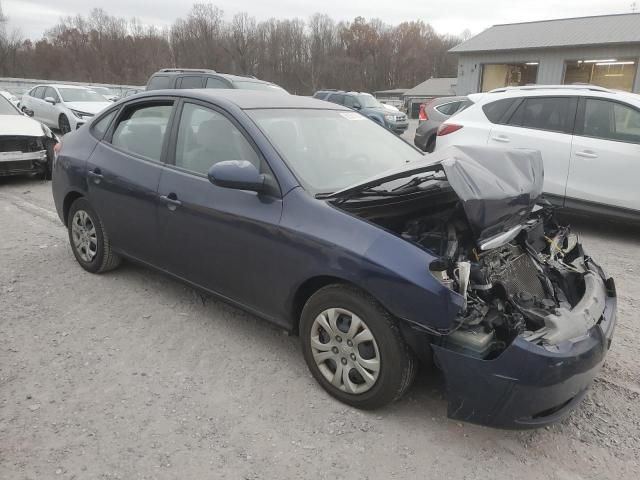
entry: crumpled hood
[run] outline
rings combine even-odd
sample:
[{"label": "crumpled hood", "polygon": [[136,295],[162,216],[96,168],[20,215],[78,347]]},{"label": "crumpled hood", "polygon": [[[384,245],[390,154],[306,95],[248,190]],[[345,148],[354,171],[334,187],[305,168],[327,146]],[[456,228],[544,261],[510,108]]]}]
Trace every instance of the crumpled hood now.
[{"label": "crumpled hood", "polygon": [[523,149],[511,149],[483,146],[452,146],[427,156],[424,161],[409,163],[402,168],[386,172],[360,183],[331,194],[318,196],[318,198],[347,198],[359,191],[378,187],[393,188],[413,177],[423,173],[443,170],[448,182],[459,198],[471,228],[479,244],[514,229],[526,221],[542,193],[544,174],[540,151]]},{"label": "crumpled hood", "polygon": [[106,100],[103,102],[65,102],[65,104],[68,108],[82,112],[89,113],[94,115],[101,111],[114,103]]},{"label": "crumpled hood", "polygon": [[449,183],[460,199],[470,225],[479,242],[481,242],[511,230],[526,221],[542,193],[544,175],[542,158],[539,150],[507,149],[479,146],[461,146],[447,149],[448,155],[441,162]]},{"label": "crumpled hood", "polygon": [[39,122],[29,117],[18,114],[16,115],[0,115],[0,136],[29,136],[40,137],[45,135],[41,125]]}]

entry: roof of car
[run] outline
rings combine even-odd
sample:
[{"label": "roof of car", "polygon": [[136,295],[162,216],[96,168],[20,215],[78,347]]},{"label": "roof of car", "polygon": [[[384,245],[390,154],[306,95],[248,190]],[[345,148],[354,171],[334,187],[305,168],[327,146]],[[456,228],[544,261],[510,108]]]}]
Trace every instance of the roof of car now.
[{"label": "roof of car", "polygon": [[154,73],[152,77],[158,76],[185,75],[194,75],[198,74],[205,75],[215,75],[223,77],[233,82],[236,81],[241,81],[272,84],[272,82],[265,81],[252,76],[246,76],[223,73],[208,69],[185,69],[177,68],[173,69],[167,68]]},{"label": "roof of car", "polygon": [[168,90],[154,90],[144,93],[139,94],[137,98],[143,98],[147,96],[180,96],[209,101],[219,101],[221,100],[231,102],[241,109],[257,109],[278,108],[338,110],[351,111],[351,110],[343,106],[304,96],[299,96],[282,93],[252,90],[232,89],[197,89],[181,90],[172,89]]},{"label": "roof of car", "polygon": [[584,96],[604,98],[617,99],[631,103],[640,107],[640,95],[623,91],[609,89],[587,85],[574,86],[564,85],[542,85],[535,88],[526,88],[528,87],[497,89],[494,91],[469,95],[470,99],[475,102],[486,103],[494,99],[513,97],[557,96]]}]

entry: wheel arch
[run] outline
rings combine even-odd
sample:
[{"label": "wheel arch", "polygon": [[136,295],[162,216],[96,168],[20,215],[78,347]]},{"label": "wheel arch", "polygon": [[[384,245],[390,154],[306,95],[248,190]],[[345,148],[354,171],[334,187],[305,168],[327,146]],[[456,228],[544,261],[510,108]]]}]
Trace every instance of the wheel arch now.
[{"label": "wheel arch", "polygon": [[70,209],[71,205],[79,198],[84,197],[84,194],[77,191],[71,191],[66,194],[63,202],[63,206],[62,213],[63,217],[62,219],[65,226],[68,226],[68,216]]},{"label": "wheel arch", "polygon": [[323,287],[334,284],[341,284],[350,285],[361,290],[367,291],[360,286],[350,281],[343,278],[331,275],[320,275],[309,278],[300,284],[294,293],[290,308],[292,329],[297,335],[299,328],[300,316],[305,305],[311,296]]}]

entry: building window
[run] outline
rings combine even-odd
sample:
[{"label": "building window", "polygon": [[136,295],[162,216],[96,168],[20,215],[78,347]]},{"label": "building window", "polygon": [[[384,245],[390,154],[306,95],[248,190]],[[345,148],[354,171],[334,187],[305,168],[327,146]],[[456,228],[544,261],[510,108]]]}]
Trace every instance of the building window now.
[{"label": "building window", "polygon": [[497,88],[512,86],[522,86],[536,83],[538,70],[538,62],[528,62],[526,63],[494,64],[484,64],[482,68],[482,74],[481,91],[484,92]]},{"label": "building window", "polygon": [[632,91],[637,68],[637,62],[633,59],[596,59],[594,60],[587,60],[569,61],[565,62],[565,67],[564,84],[587,83],[609,88],[627,91]]}]

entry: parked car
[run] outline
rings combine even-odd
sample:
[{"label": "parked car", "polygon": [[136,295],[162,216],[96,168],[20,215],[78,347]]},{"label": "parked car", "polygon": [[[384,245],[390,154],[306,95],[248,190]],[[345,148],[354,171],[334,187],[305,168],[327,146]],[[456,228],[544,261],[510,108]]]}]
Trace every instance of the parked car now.
[{"label": "parked car", "polygon": [[446,379],[451,417],[504,427],[535,427],[560,419],[576,406],[599,370],[610,343],[615,322],[615,287],[566,226],[557,225],[549,209],[537,206],[543,182],[542,160],[536,151],[506,151],[487,147],[459,147],[429,158],[387,130],[345,107],[305,97],[220,89],[149,92],[119,102],[92,120],[89,126],[66,136],[54,166],[53,193],[58,215],[68,230],[71,249],[81,267],[93,274],[114,269],[124,257],[153,267],[299,334],[305,360],[313,376],[328,393],[357,408],[377,408],[400,397],[412,383],[418,358],[430,362],[434,356]]},{"label": "parked car", "polygon": [[112,102],[114,102],[120,99],[120,96],[110,89],[106,87],[96,86],[88,86],[89,89],[98,93],[104,97],[106,99]]},{"label": "parked car", "polygon": [[6,99],[15,106],[19,108],[20,100],[12,93],[4,90],[0,90],[0,96],[4,97]]},{"label": "parked car", "polygon": [[322,90],[315,93],[313,97],[320,100],[324,100],[341,105],[356,111],[394,132],[397,134],[401,134],[408,129],[408,119],[406,115],[398,110],[397,112],[389,110],[389,107],[382,104],[374,97],[370,94],[366,93],[337,91],[331,90]]},{"label": "parked car", "polygon": [[625,219],[640,219],[640,197],[636,181],[640,176],[640,96],[589,85],[575,86],[541,86],[500,89],[483,95],[470,95],[475,104],[442,124],[438,132],[436,150],[453,145],[499,145],[511,148],[533,148],[541,151],[545,169],[544,196],[554,204],[574,210],[603,214]]},{"label": "parked car", "polygon": [[287,94],[288,92],[281,87],[273,83],[260,80],[254,77],[233,75],[221,73],[207,69],[197,69],[165,68],[153,74],[148,81],[146,88],[147,91],[162,89],[198,89],[202,88],[223,89],[239,89],[264,91]]},{"label": "parked car", "polygon": [[78,129],[97,113],[112,104],[101,95],[85,87],[59,84],[40,85],[33,88],[22,96],[21,105],[22,111],[31,110],[35,119],[52,128],[59,129],[62,134]]},{"label": "parked car", "polygon": [[50,179],[54,150],[54,146],[57,142],[57,138],[48,127],[30,118],[4,97],[0,94],[0,176],[6,176],[30,174],[38,174],[44,179]]},{"label": "parked car", "polygon": [[424,105],[420,110],[419,125],[415,132],[414,143],[417,147],[426,152],[431,153],[435,149],[436,137],[439,126],[446,120],[456,113],[465,109],[473,103],[467,96],[459,96],[457,97],[443,97],[434,99]]}]

